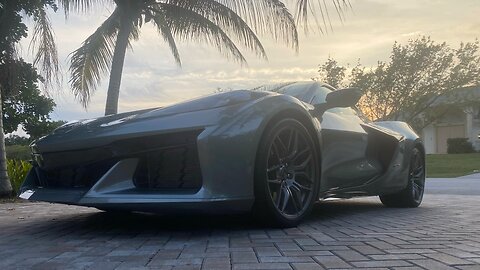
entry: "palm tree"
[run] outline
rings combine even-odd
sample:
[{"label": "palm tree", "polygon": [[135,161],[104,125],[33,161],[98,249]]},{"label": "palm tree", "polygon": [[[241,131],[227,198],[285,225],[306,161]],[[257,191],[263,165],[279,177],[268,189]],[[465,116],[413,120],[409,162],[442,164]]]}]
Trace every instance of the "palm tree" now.
[{"label": "palm tree", "polygon": [[[34,64],[39,67],[44,79],[44,86],[47,91],[58,79],[59,69],[57,57],[57,52],[54,40],[53,32],[46,11],[47,8],[57,9],[53,0],[19,0],[15,1],[7,0],[0,0],[0,99],[1,101],[1,94],[7,92],[11,93],[17,91],[18,81],[20,77],[18,71],[20,64],[23,60],[17,55],[16,46],[21,39],[27,35],[26,25],[22,23],[22,19],[26,17],[33,17],[34,24],[31,44],[36,52],[34,59]],[[12,194],[12,187],[8,177],[6,164],[5,141],[3,127],[2,103],[0,102],[0,197],[9,196]]]},{"label": "palm tree", "polygon": [[[311,0],[296,0],[297,6],[297,21],[291,14],[282,1],[278,0],[59,0],[67,15],[71,11],[87,11],[106,3],[114,4],[115,8],[111,15],[102,23],[92,35],[87,38],[79,48],[72,53],[70,69],[71,76],[70,83],[76,98],[86,107],[103,74],[110,70],[110,74],[105,111],[105,115],[117,114],[120,85],[126,50],[133,41],[138,39],[141,26],[147,23],[154,24],[159,34],[169,46],[177,64],[181,67],[181,60],[176,44],[177,39],[182,40],[193,40],[207,43],[215,47],[225,56],[243,64],[247,62],[237,45],[239,44],[256,53],[258,57],[267,58],[264,48],[256,34],[270,34],[275,40],[284,42],[294,49],[298,51],[298,37],[296,24],[304,23],[306,31],[308,27],[307,15],[313,11]],[[348,0],[331,0],[342,20],[342,10],[349,5]],[[325,27],[329,17],[325,0],[318,2]]]}]

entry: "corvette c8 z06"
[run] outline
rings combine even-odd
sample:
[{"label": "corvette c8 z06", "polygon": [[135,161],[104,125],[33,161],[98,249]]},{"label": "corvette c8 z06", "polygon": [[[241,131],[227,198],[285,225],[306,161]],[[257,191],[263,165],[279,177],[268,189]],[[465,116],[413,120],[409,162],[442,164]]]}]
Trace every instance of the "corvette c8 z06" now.
[{"label": "corvette c8 z06", "polygon": [[166,107],[130,112],[66,124],[32,144],[33,166],[21,188],[21,197],[33,200],[95,207],[101,209],[152,212],[185,212],[226,213],[252,211],[263,220],[276,226],[295,226],[309,213],[315,201],[331,198],[349,198],[357,196],[378,196],[387,207],[417,207],[422,201],[425,179],[425,162],[424,147],[417,134],[404,122],[371,122],[361,115],[355,107],[362,93],[354,88],[337,90],[325,84],[314,82],[298,82],[261,89],[232,91],[208,96]]}]

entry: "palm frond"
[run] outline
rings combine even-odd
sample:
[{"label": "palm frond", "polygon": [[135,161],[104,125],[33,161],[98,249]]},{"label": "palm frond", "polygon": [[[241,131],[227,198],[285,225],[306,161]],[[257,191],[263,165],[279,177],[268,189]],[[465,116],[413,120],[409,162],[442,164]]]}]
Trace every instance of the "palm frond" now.
[{"label": "palm frond", "polygon": [[187,41],[193,40],[195,41],[204,42],[216,47],[225,57],[230,58],[243,64],[246,64],[246,60],[241,52],[235,44],[225,32],[217,25],[211,21],[197,13],[179,6],[165,3],[158,4],[165,13],[167,25],[171,30],[174,36],[182,40]]},{"label": "palm frond", "polygon": [[76,50],[71,54],[70,65],[70,69],[71,77],[69,81],[75,96],[85,108],[87,106],[91,96],[100,82],[102,74],[107,73],[111,64],[119,25],[119,13],[117,9],[102,24],[96,31],[83,42],[81,47]]},{"label": "palm frond", "polygon": [[[304,29],[307,33],[310,26],[310,21],[312,17],[314,22],[314,23],[320,32],[328,32],[328,28],[333,29],[331,22],[330,14],[329,10],[334,10],[337,14],[340,21],[343,22],[345,19],[345,11],[346,11],[352,8],[350,1],[351,0],[289,0],[290,2],[295,1],[296,3],[296,9],[295,18],[298,26],[303,25]],[[323,26],[319,21],[319,14],[322,20]],[[326,3],[329,1],[330,5]]]},{"label": "palm frond", "polygon": [[176,63],[180,66],[182,65],[182,64],[180,56],[174,37],[170,28],[167,23],[166,15],[165,14],[163,10],[159,9],[155,9],[154,12],[154,16],[152,17],[153,21],[157,28],[157,30],[161,36],[162,36],[169,46]]},{"label": "palm frond", "polygon": [[58,3],[61,8],[63,8],[66,18],[72,11],[74,12],[85,13],[93,10],[97,8],[102,7],[105,5],[112,5],[114,4],[114,0],[58,0]]},{"label": "palm frond", "polygon": [[50,21],[42,4],[40,4],[41,7],[34,14],[34,28],[31,42],[29,47],[34,51],[36,51],[33,63],[35,66],[39,65],[39,73],[44,79],[44,87],[49,88],[54,82],[58,85],[60,85],[58,55],[53,32]]},{"label": "palm frond", "polygon": [[255,52],[258,56],[266,59],[266,53],[264,48],[254,31],[250,27],[243,19],[230,8],[215,1],[209,0],[168,0],[169,3],[192,11],[206,18],[216,24],[237,42],[243,43],[245,47]]},{"label": "palm frond", "polygon": [[239,1],[223,0],[214,0],[229,8],[246,21],[246,23],[252,27],[256,33],[268,35],[272,36],[275,40],[284,42],[298,51],[298,37],[297,28],[293,16],[283,2],[279,0],[243,0]]},{"label": "palm frond", "polygon": [[132,27],[129,37],[128,48],[131,50],[133,50],[132,41],[138,41],[140,37],[140,26],[138,25],[133,24]]}]

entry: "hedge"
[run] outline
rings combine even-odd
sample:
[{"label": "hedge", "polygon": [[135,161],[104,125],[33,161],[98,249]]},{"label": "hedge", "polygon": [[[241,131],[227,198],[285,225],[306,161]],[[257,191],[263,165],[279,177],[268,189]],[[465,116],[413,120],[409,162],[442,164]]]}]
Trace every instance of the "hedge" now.
[{"label": "hedge", "polygon": [[468,141],[468,138],[450,138],[448,139],[447,140],[447,153],[450,154],[471,153],[475,152],[472,143]]}]

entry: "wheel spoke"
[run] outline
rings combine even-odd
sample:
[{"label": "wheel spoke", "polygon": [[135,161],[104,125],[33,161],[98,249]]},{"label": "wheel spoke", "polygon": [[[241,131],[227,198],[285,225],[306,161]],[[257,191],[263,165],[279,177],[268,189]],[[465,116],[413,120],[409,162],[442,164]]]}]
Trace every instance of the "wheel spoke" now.
[{"label": "wheel spoke", "polygon": [[290,150],[292,146],[294,138],[296,135],[296,134],[295,130],[291,129],[290,130],[289,138],[288,140],[287,149]]},{"label": "wheel spoke", "polygon": [[295,213],[299,213],[302,208],[302,206],[301,202],[298,201],[298,196],[296,196],[295,192],[294,192],[289,188],[287,188],[288,191],[290,195],[292,204],[295,210]]},{"label": "wheel spoke", "polygon": [[281,184],[278,189],[277,194],[275,205],[277,208],[278,209],[279,209],[282,197],[283,190],[283,186]]},{"label": "wheel spoke", "polygon": [[306,153],[310,151],[310,150],[308,147],[299,152],[297,150],[297,153],[292,157],[292,161],[295,161],[300,157]]},{"label": "wheel spoke", "polygon": [[294,188],[298,190],[299,191],[305,190],[306,191],[310,191],[313,189],[311,188],[301,184],[297,181],[295,179],[292,184]]},{"label": "wheel spoke", "polygon": [[414,179],[422,177],[424,172],[423,167],[424,166],[420,166],[418,167],[413,171],[412,176]]},{"label": "wheel spoke", "polygon": [[278,148],[275,142],[272,144],[273,150],[274,152],[278,162],[282,162],[282,159]]},{"label": "wheel spoke", "polygon": [[301,171],[295,171],[295,175],[296,177],[300,176],[304,176],[305,179],[310,182],[313,182],[311,178],[310,174],[303,170],[299,170]]},{"label": "wheel spoke", "polygon": [[281,184],[281,180],[277,179],[271,180],[270,179],[266,181],[268,181],[268,183],[273,184]]},{"label": "wheel spoke", "polygon": [[278,136],[275,138],[274,144],[276,144],[275,142],[278,142],[277,149],[280,147],[278,147],[279,145],[282,150],[282,156],[285,157],[287,155],[288,151],[287,147],[285,145],[281,139],[280,136]]},{"label": "wheel spoke", "polygon": [[302,170],[306,168],[308,164],[312,159],[312,157],[313,157],[311,153],[310,153],[305,160],[301,164],[294,166],[294,170]]},{"label": "wheel spoke", "polygon": [[270,172],[278,170],[281,166],[281,164],[276,164],[278,165],[274,165],[267,169],[267,173],[271,173]]},{"label": "wheel spoke", "polygon": [[415,199],[416,197],[416,199],[420,197],[421,189],[419,185],[417,183],[413,182],[413,193]]},{"label": "wheel spoke", "polygon": [[297,155],[298,149],[298,134],[297,132],[292,130],[289,141],[288,146],[289,155],[288,155],[287,159],[293,160],[296,155]]},{"label": "wheel spoke", "polygon": [[283,197],[282,206],[280,207],[280,211],[283,212],[285,212],[285,210],[288,204],[289,200],[291,196],[290,192],[287,187],[282,187],[282,191],[284,196]]}]

